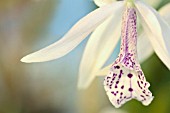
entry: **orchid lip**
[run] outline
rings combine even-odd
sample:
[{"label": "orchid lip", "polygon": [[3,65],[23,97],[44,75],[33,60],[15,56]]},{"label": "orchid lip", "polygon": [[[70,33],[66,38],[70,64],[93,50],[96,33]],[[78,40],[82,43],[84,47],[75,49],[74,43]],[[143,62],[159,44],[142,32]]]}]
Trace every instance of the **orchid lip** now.
[{"label": "orchid lip", "polygon": [[122,21],[121,40],[121,46],[119,55],[115,62],[113,64],[108,75],[105,78],[104,83],[104,87],[111,103],[117,108],[121,107],[124,103],[132,99],[137,99],[137,100],[142,102],[143,105],[149,105],[153,99],[152,93],[148,89],[150,85],[146,80],[139,63],[138,64],[137,55],[137,32],[136,23],[137,19],[136,12],[135,8],[129,7],[127,7],[124,12],[123,14]]}]

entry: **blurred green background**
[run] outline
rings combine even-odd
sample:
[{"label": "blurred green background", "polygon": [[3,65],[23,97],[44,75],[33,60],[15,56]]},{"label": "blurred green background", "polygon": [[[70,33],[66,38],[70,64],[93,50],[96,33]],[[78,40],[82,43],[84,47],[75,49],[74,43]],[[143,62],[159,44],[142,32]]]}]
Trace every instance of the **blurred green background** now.
[{"label": "blurred green background", "polygon": [[[115,109],[110,103],[103,88],[103,77],[96,78],[92,85],[86,90],[77,90],[77,78],[79,65],[87,39],[82,42],[77,48],[67,55],[57,60],[43,63],[27,64],[21,63],[20,60],[23,56],[27,54],[42,48],[54,42],[62,37],[71,27],[77,21],[85,15],[98,7],[90,0],[1,0],[0,3],[0,45],[0,113],[145,113],[170,113],[170,72],[154,53],[147,61],[142,64],[142,67],[147,79],[152,84],[150,88],[155,98],[150,106],[146,107],[139,102],[135,100],[128,102],[122,107],[119,109]],[[162,0],[159,4],[155,6],[157,10],[170,1],[170,0]]]}]

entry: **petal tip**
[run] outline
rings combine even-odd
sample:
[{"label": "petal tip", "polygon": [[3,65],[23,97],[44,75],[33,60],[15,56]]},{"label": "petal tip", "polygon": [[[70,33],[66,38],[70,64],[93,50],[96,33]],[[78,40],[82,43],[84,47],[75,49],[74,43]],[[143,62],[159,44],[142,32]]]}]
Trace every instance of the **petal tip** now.
[{"label": "petal tip", "polygon": [[33,58],[32,54],[28,55],[27,55],[23,57],[20,61],[26,63],[41,62],[40,61],[40,60]]},{"label": "petal tip", "polygon": [[28,59],[30,58],[26,56],[24,57],[20,60],[20,61],[24,63],[30,63],[32,62]]}]

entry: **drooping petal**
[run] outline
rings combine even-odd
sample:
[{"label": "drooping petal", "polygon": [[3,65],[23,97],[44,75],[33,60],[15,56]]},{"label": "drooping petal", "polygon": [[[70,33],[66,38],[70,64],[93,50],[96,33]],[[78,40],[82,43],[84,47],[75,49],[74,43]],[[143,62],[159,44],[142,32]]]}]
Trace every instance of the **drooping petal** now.
[{"label": "drooping petal", "polygon": [[82,59],[80,65],[79,73],[78,86],[80,88],[87,88],[95,77],[96,76],[95,74],[103,65],[109,57],[113,51],[119,39],[120,35],[120,26],[121,14],[123,7],[122,5],[122,7],[114,11],[111,17],[109,18],[98,27],[97,28],[92,34],[88,41],[84,51]]},{"label": "drooping petal", "polygon": [[[143,31],[141,35],[139,35],[138,40],[137,48],[138,52],[138,58],[140,63],[141,63],[150,57],[154,52],[153,47],[152,47],[148,37],[146,33],[144,32]],[[170,26],[170,12],[169,14],[170,7],[170,3],[162,7],[159,11],[159,14],[167,21]],[[158,2],[160,0],[156,1],[149,1],[151,0],[147,1],[150,2],[154,4],[154,2]]]},{"label": "drooping petal", "polygon": [[[163,19],[160,19],[159,15],[157,13],[158,20],[156,20],[155,15],[153,18],[153,13],[154,15],[155,13],[155,11],[153,11],[154,13],[151,12],[151,10],[148,9],[144,4],[140,2],[136,2],[136,6],[137,6],[139,11],[141,11],[140,13],[140,15],[142,11],[143,16],[145,11],[145,21],[144,19],[142,23],[143,25],[143,27],[145,31],[146,32],[151,44],[152,44],[154,50],[159,57],[162,61],[168,68],[169,70],[170,68],[170,56],[166,48],[164,43],[166,42],[168,44],[170,41],[167,41],[170,39],[168,39],[170,35],[169,36],[170,32],[170,31],[166,31],[170,28],[169,27],[164,21],[160,21]],[[152,21],[151,19],[149,24],[147,23],[146,18],[149,18],[146,13],[148,10],[148,14],[150,12],[151,16],[150,19],[152,16],[153,20]],[[167,40],[164,41],[163,38]],[[148,24],[150,26],[148,28]],[[156,31],[154,29],[155,27]],[[159,24],[157,23],[160,22]],[[161,35],[162,32],[162,37]],[[162,31],[161,29],[162,27]]]},{"label": "drooping petal", "polygon": [[124,66],[120,63],[116,64],[114,64],[110,70],[109,74],[105,77],[104,83],[104,87],[111,103],[117,108],[118,108],[124,104],[126,102],[132,99],[137,99],[137,100],[142,102],[143,105],[149,105],[153,99],[152,93],[150,92],[148,88],[149,88],[150,84],[147,82],[143,73],[142,70],[139,69],[135,70],[131,70],[128,68]]},{"label": "drooping petal", "polygon": [[[158,40],[157,42],[155,38],[150,38],[150,41],[152,45],[154,50],[158,56],[167,67],[170,71],[170,57],[167,51],[163,48],[159,42]],[[151,31],[150,32],[150,28],[149,30],[145,25],[143,26],[146,33],[147,33],[148,37],[152,37],[153,35]]]},{"label": "drooping petal", "polygon": [[82,40],[86,37],[99,25],[115,11],[113,10],[115,10],[123,6],[124,5],[123,2],[114,2],[114,3],[101,7],[90,13],[75,24],[65,36],[58,41],[53,44],[38,51],[26,56],[20,60],[23,62],[29,63],[34,62],[40,62],[47,61],[59,58],[65,55],[75,48]]},{"label": "drooping petal", "polygon": [[138,39],[137,44],[138,58],[140,63],[144,62],[144,61],[150,57],[154,52],[153,48],[148,38],[148,37],[144,31],[141,35],[139,35]]},{"label": "drooping petal", "polygon": [[100,7],[111,3],[117,0],[94,0],[94,3],[98,6]]},{"label": "drooping petal", "polygon": [[170,28],[169,26],[163,18],[159,15],[157,11],[148,5],[141,1],[135,1],[135,6],[136,6],[139,13],[142,18],[142,21],[145,22],[147,26],[151,32],[152,33],[152,37],[148,37],[151,38],[150,41],[154,41],[153,40],[157,41],[156,43],[160,44],[162,47],[163,48],[168,51],[169,54],[170,52],[170,43],[169,45],[170,39]]}]

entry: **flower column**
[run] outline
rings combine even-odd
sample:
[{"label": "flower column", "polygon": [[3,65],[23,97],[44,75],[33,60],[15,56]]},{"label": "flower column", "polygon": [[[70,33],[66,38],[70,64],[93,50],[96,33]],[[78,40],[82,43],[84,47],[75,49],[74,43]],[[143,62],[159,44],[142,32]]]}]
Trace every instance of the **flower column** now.
[{"label": "flower column", "polygon": [[123,14],[122,21],[121,40],[121,46],[119,56],[112,66],[109,73],[105,78],[104,83],[104,87],[111,102],[117,109],[119,107],[127,101],[131,100],[132,98],[136,99],[140,101],[145,105],[149,105],[150,103],[153,99],[152,93],[147,89],[150,85],[146,80],[137,59],[137,33],[136,20],[137,22],[136,10],[134,6],[132,1],[127,1],[126,3],[126,7]]}]

